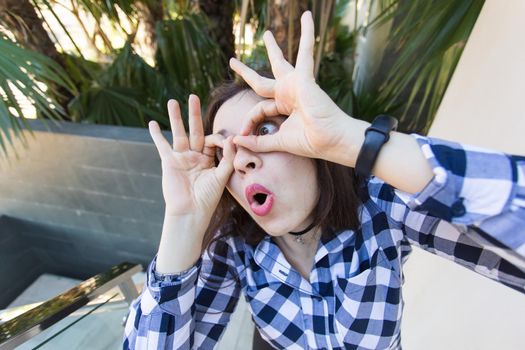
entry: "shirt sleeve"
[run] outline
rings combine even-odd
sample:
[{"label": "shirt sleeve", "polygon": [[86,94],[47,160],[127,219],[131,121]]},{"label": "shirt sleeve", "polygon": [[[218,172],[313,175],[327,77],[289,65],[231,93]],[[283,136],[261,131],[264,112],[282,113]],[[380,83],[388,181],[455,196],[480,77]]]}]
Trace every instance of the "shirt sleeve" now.
[{"label": "shirt sleeve", "polygon": [[410,243],[431,252],[449,259],[490,278],[525,293],[525,180],[524,176],[525,164],[524,158],[431,138],[415,135],[422,150],[432,167],[435,176],[430,183],[419,193],[412,195],[399,191],[376,179],[369,182],[369,191],[372,199],[396,221],[402,224],[405,237]]},{"label": "shirt sleeve", "polygon": [[211,255],[206,251],[196,265],[183,273],[172,275],[163,275],[156,272],[156,258],[150,264],[147,273],[147,281],[141,294],[131,305],[125,328],[123,349],[213,349],[220,338],[237,304],[240,291],[239,284],[236,278],[231,249],[225,241],[215,242]]}]

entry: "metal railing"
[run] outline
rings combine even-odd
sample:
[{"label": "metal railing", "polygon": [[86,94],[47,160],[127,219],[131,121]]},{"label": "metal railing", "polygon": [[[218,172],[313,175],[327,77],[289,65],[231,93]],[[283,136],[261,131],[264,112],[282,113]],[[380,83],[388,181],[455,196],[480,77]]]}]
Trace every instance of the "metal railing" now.
[{"label": "metal railing", "polygon": [[20,345],[29,340],[95,299],[113,288],[118,286],[128,304],[138,296],[138,292],[132,280],[132,276],[142,270],[142,266],[128,263],[122,263],[113,267],[106,272],[97,275],[81,283],[77,286],[6,322],[0,325],[0,350],[12,349]]}]

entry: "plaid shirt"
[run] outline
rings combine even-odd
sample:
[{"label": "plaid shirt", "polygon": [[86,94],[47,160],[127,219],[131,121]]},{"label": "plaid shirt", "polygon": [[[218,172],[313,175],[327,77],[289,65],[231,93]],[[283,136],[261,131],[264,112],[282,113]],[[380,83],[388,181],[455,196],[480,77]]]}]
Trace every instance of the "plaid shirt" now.
[{"label": "plaid shirt", "polygon": [[400,349],[400,324],[403,306],[401,288],[403,281],[402,267],[414,245],[453,261],[490,278],[525,293],[525,158],[513,156],[415,135],[422,150],[432,166],[435,176],[423,191],[413,196],[400,192],[376,178],[368,180],[368,198],[361,207],[361,226],[357,231],[347,230],[321,240],[308,282],[288,262],[273,240],[268,236],[256,246],[247,245],[239,236],[219,242],[213,247],[214,263],[206,253],[193,268],[178,275],[160,275],[155,272],[155,259],[149,267],[147,283],[140,297],[133,302],[125,329],[124,349],[211,349],[216,345],[242,292],[250,306],[254,321],[262,336],[276,348],[301,349]]}]

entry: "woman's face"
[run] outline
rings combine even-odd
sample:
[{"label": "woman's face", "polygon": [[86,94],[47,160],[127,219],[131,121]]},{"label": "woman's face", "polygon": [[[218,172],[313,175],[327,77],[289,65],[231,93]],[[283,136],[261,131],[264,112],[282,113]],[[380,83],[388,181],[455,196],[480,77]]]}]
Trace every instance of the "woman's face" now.
[{"label": "woman's face", "polygon": [[[227,189],[234,198],[267,233],[273,236],[280,236],[290,231],[299,231],[307,227],[311,222],[312,212],[318,200],[319,195],[315,164],[313,159],[298,156],[283,152],[256,153],[239,146],[234,159],[234,170],[227,185]],[[250,90],[245,90],[226,101],[218,110],[214,121],[213,132],[220,133],[225,136],[238,135],[242,124],[251,108],[263,99]],[[269,117],[255,127],[251,134],[260,135],[275,133],[285,119],[284,117]]]}]

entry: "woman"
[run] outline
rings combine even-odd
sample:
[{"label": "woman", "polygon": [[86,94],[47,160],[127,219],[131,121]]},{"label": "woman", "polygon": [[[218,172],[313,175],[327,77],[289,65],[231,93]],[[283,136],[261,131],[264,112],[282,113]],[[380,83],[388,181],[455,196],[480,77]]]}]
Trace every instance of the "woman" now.
[{"label": "woman", "polygon": [[316,84],[313,75],[314,27],[310,12],[306,12],[301,19],[301,38],[296,67],[285,61],[272,35],[266,32],[264,38],[275,79],[262,77],[233,58],[229,64],[250,86],[226,85],[215,92],[206,115],[206,128],[202,126],[198,97],[189,96],[189,138],[185,133],[178,104],[171,100],[168,106],[173,135],[173,147],[164,139],[157,124],[150,122],[150,132],[161,157],[163,174],[163,192],[166,204],[165,220],[158,254],[149,267],[147,284],[141,295],[132,305],[125,332],[124,348],[213,348],[223,331],[241,293],[246,297],[259,332],[273,347],[296,349],[399,349],[400,343],[402,265],[414,244],[523,292],[525,283],[525,159],[443,141],[393,132],[380,152],[370,177],[361,184],[356,181],[353,170],[369,124],[346,116]]}]

